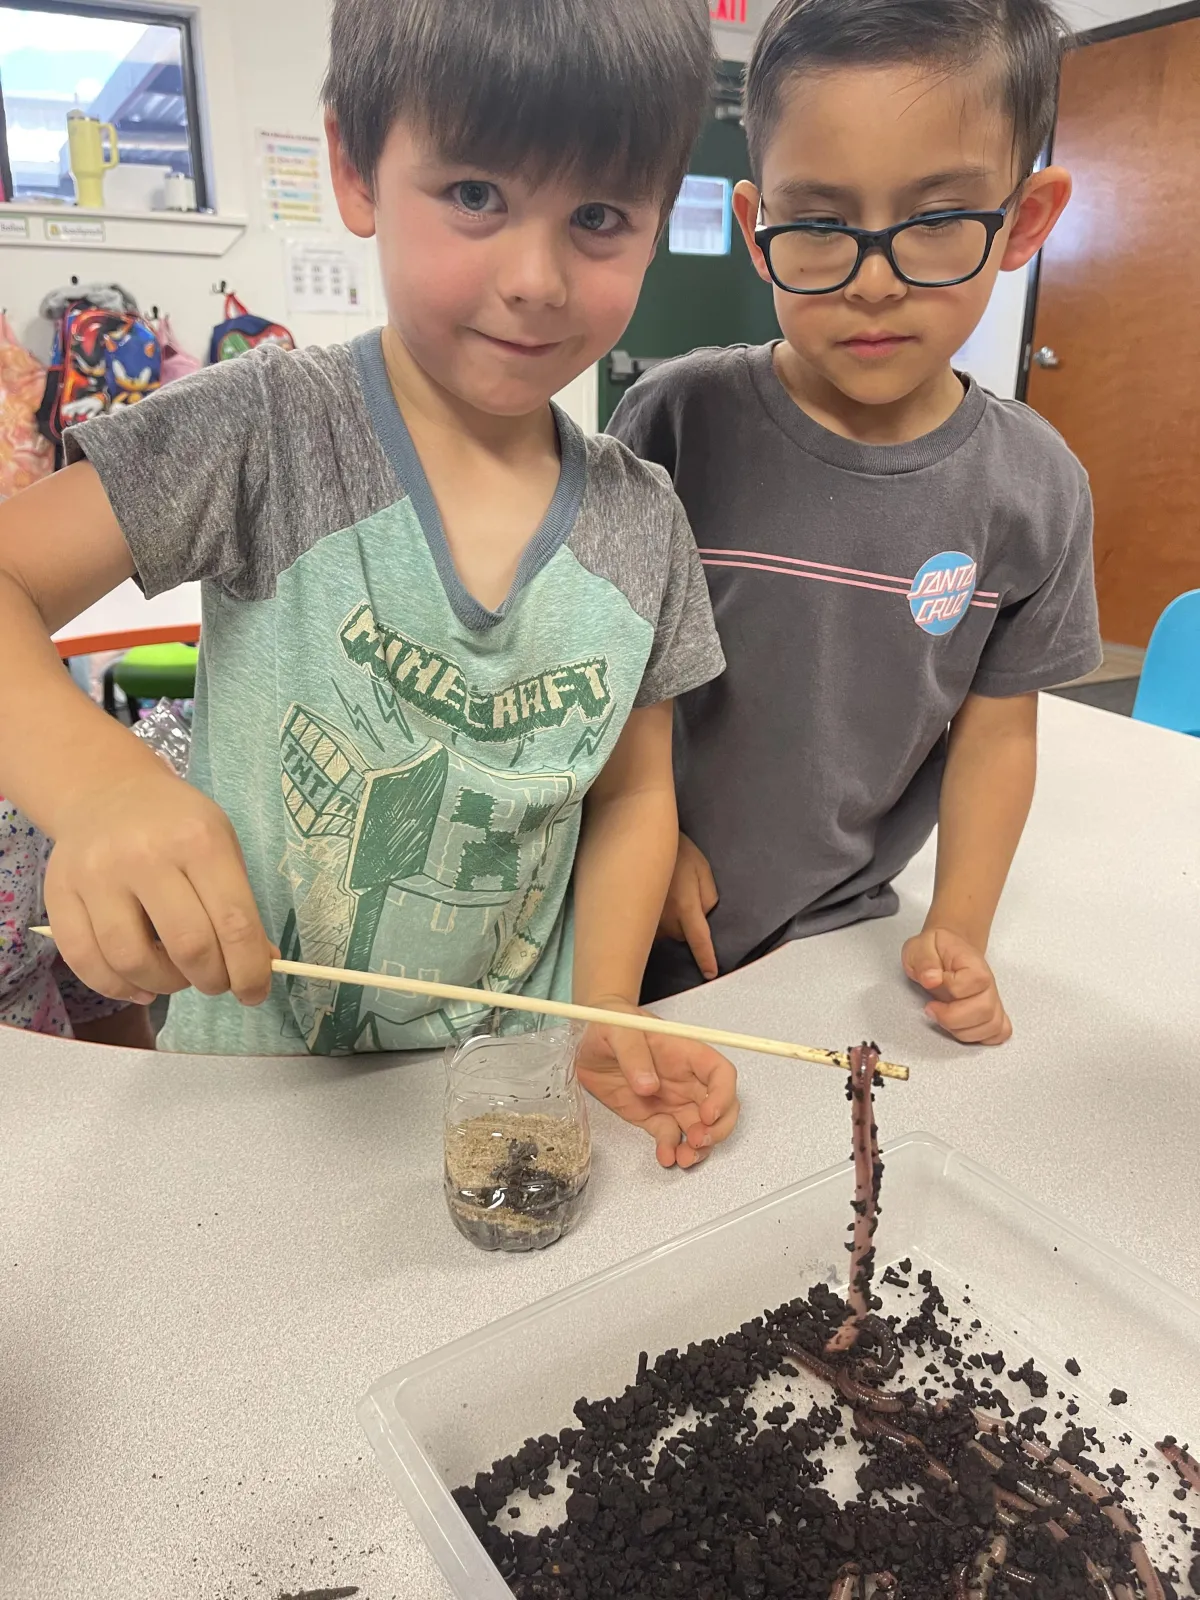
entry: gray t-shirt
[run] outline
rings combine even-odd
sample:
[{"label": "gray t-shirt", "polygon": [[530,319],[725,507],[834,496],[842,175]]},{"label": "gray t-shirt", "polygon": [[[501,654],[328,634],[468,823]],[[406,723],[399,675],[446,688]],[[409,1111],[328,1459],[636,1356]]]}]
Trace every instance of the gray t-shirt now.
[{"label": "gray t-shirt", "polygon": [[[695,545],[668,478],[611,439],[586,439],[564,414],[556,413],[562,465],[557,490],[499,611],[482,608],[458,579],[431,490],[388,383],[378,332],[346,346],[287,353],[273,346],[206,370],[67,434],[68,457],[86,456],[98,471],[148,595],[202,579],[202,639],[190,775],[232,818],[266,929],[287,958],[563,999],[571,993],[570,879],[584,798],[632,711],[696,687],[723,667]],[[354,986],[277,978],[269,1002],[254,1011],[190,991],[174,998],[163,1041],[166,1049],[223,1052],[337,1052],[435,1046],[479,1023],[487,1009]]]},{"label": "gray t-shirt", "polygon": [[[651,370],[623,398],[609,429],[641,456],[669,470],[696,535],[728,664],[725,675],[677,704],[676,765],[681,826],[710,859],[721,899],[710,920],[720,968],[728,971],[784,941],[895,910],[890,882],[930,835],[936,819],[947,727],[969,693],[1015,697],[1092,671],[1100,658],[1091,558],[1091,501],[1084,471],[1054,430],[1026,406],[997,399],[967,379],[961,405],[940,428],[908,444],[869,447],[829,432],[796,407],[773,371],[773,346],[701,351]],[[655,949],[645,991],[655,997],[700,981],[686,946],[663,941]]]}]

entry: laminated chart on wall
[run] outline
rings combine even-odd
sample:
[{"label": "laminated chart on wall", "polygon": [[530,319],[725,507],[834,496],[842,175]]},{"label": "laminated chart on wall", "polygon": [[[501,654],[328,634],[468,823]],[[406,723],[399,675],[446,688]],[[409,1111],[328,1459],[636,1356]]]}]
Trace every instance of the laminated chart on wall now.
[{"label": "laminated chart on wall", "polygon": [[330,312],[347,314],[365,310],[361,279],[361,262],[353,247],[339,241],[304,238],[288,239],[284,245],[286,268],[285,278],[288,310],[292,312]]},{"label": "laminated chart on wall", "polygon": [[322,185],[322,146],[319,137],[259,130],[258,138],[266,224],[272,227],[322,227],[324,220],[324,197]]}]

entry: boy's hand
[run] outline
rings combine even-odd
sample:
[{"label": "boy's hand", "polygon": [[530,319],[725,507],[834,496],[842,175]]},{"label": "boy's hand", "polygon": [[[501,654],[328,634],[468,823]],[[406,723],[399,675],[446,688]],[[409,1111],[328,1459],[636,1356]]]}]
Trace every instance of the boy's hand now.
[{"label": "boy's hand", "polygon": [[[702,1043],[592,1024],[586,1031],[577,1058],[577,1071],[582,1086],[628,1122],[641,1126],[656,1142],[658,1162],[663,1166],[691,1167],[704,1159],[711,1148],[725,1139],[735,1126],[739,1112],[734,1065],[712,1048]],[[596,1004],[637,1015],[637,1008],[625,1000],[603,999]]]},{"label": "boy's hand", "polygon": [[947,929],[931,928],[905,942],[901,959],[908,977],[934,996],[925,1009],[927,1017],[962,1043],[1000,1045],[1012,1037],[1012,1026],[1001,1001],[993,973],[983,955],[962,936]]},{"label": "boy's hand", "polygon": [[47,868],[44,896],[56,943],[66,963],[87,986],[111,998],[146,1004],[156,995],[193,987],[210,996],[231,990],[243,1004],[261,1004],[270,990],[273,953],[254,902],[237,838],[227,817],[212,801],[168,772],[154,755],[152,764],[90,794],[66,815]]},{"label": "boy's hand", "polygon": [[718,976],[718,966],[707,916],[718,903],[719,897],[711,869],[706,857],[688,837],[680,832],[675,866],[659,925],[660,936],[687,943],[703,977],[710,981]]}]

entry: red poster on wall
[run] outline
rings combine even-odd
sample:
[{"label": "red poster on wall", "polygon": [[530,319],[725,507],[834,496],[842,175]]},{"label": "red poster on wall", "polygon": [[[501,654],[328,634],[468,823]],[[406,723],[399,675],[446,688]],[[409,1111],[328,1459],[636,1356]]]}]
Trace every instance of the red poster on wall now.
[{"label": "red poster on wall", "polygon": [[710,0],[710,16],[713,22],[740,25],[747,25],[747,0]]}]

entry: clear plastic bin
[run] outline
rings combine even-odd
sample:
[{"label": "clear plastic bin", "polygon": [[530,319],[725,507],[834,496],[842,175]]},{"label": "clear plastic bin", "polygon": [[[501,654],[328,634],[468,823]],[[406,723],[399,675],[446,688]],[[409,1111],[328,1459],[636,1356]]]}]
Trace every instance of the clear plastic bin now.
[{"label": "clear plastic bin", "polygon": [[[640,1350],[651,1354],[723,1334],[821,1282],[844,1282],[846,1256],[842,1245],[854,1187],[848,1163],[789,1187],[479,1330],[381,1378],[358,1405],[358,1417],[387,1474],[458,1600],[510,1600],[511,1595],[451,1498],[451,1491],[533,1436],[573,1425],[576,1398],[613,1395],[634,1380]],[[880,1266],[911,1256],[914,1273],[927,1266],[947,1296],[969,1290],[972,1313],[997,1331],[1010,1358],[1030,1356],[1083,1403],[1083,1423],[1097,1421],[1147,1447],[1166,1433],[1200,1439],[1200,1305],[1175,1291],[1124,1254],[1046,1213],[985,1169],[928,1135],[913,1134],[883,1152],[886,1166],[878,1244]],[[1106,1406],[1111,1388],[1128,1390],[1129,1402],[1117,1414]],[[1080,1362],[1083,1377],[1071,1380],[1063,1370],[1068,1356]]]}]

